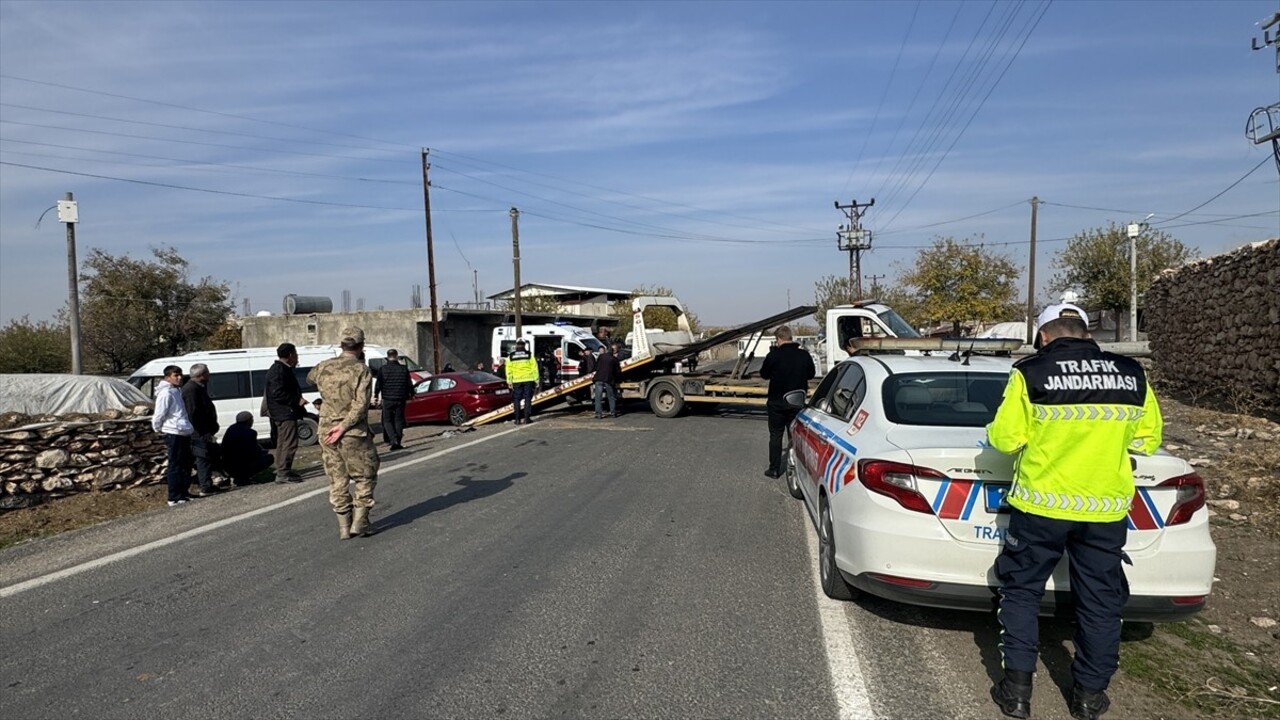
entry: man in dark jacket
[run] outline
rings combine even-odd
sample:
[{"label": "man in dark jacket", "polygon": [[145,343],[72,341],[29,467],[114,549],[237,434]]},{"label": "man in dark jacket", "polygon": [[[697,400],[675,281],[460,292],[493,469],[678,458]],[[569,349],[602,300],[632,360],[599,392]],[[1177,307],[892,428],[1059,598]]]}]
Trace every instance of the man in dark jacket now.
[{"label": "man in dark jacket", "polygon": [[188,381],[182,386],[181,393],[184,405],[193,428],[191,439],[191,446],[195,461],[199,490],[198,497],[222,491],[212,481],[212,467],[215,461],[214,455],[217,450],[216,434],[219,428],[217,420],[217,411],[207,389],[207,385],[210,375],[207,365],[198,362],[190,367]]},{"label": "man in dark jacket", "polygon": [[377,371],[374,398],[381,398],[381,415],[383,436],[391,451],[402,449],[401,443],[405,425],[405,406],[412,393],[412,380],[406,366],[398,362],[398,350],[389,349],[386,356],[386,363]]},{"label": "man in dark jacket", "polygon": [[250,484],[255,475],[272,465],[273,460],[258,442],[257,433],[253,427],[253,415],[248,411],[242,411],[236,416],[236,421],[223,435],[221,449],[224,470],[230,476],[233,485],[240,487]]},{"label": "man in dark jacket", "polygon": [[304,415],[305,402],[294,369],[299,362],[296,347],[291,343],[282,343],[277,350],[277,359],[267,371],[265,403],[275,439],[275,482],[280,483],[296,483],[302,481],[301,476],[291,469],[298,445],[297,424]]},{"label": "man in dark jacket", "polygon": [[602,404],[603,396],[607,396],[610,413],[612,417],[618,418],[616,394],[616,386],[619,381],[621,372],[620,363],[609,347],[606,346],[597,359],[594,380],[594,409],[596,418],[602,418]]},{"label": "man in dark jacket", "polygon": [[775,331],[775,346],[770,350],[763,363],[760,376],[769,381],[767,404],[769,435],[769,465],[764,474],[772,479],[782,476],[781,442],[783,433],[798,413],[798,409],[788,405],[784,399],[787,393],[794,390],[807,390],[809,380],[815,377],[816,371],[811,355],[794,341],[790,327],[781,324]]}]

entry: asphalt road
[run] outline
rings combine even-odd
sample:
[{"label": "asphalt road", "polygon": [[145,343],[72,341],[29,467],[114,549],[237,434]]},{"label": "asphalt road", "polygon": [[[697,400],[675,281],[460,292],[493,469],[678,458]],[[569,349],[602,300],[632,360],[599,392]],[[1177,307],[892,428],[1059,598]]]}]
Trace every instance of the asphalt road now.
[{"label": "asphalt road", "polygon": [[[597,422],[589,414],[552,414],[527,427],[500,426],[431,441],[384,460],[374,515],[383,531],[375,537],[341,541],[318,478],[298,486],[247,489],[0,552],[0,716],[7,718],[260,718],[543,717],[998,718],[985,692],[999,662],[992,616],[918,610],[872,600],[835,604],[815,588],[813,527],[780,482],[764,478],[766,428],[763,416],[749,413],[661,420],[642,412]],[[1066,718],[1064,702],[1046,679],[1037,692],[1036,718]],[[1049,670],[1061,682],[1066,660],[1051,652]],[[1124,696],[1114,698],[1116,717],[1129,717]],[[121,559],[92,566],[115,552]]]}]

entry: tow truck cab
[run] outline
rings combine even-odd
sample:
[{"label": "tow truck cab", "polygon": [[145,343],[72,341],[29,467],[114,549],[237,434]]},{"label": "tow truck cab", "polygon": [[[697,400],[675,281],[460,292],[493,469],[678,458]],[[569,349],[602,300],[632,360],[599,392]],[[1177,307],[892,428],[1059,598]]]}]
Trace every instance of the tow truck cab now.
[{"label": "tow truck cab", "polygon": [[[527,349],[538,359],[548,352],[555,357],[559,375],[555,380],[555,385],[577,376],[580,363],[587,353],[593,353],[603,344],[593,336],[588,328],[574,325],[552,324],[522,325],[520,338],[525,340]],[[493,329],[491,355],[497,364],[505,364],[506,359],[515,348],[517,338],[515,325],[503,325]]]},{"label": "tow truck cab", "polygon": [[836,306],[829,309],[826,314],[824,370],[828,370],[849,357],[850,340],[861,338],[916,338],[921,337],[917,331],[890,307],[876,301],[867,301],[853,304]]}]

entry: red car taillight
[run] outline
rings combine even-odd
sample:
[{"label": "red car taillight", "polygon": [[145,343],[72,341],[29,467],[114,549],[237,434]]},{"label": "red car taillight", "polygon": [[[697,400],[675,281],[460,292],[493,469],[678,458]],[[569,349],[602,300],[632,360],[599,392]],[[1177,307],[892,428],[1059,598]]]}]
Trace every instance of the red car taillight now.
[{"label": "red car taillight", "polygon": [[1171,478],[1159,484],[1159,487],[1172,487],[1177,489],[1176,500],[1165,521],[1165,527],[1185,523],[1191,519],[1195,512],[1205,505],[1205,492],[1203,480],[1199,475],[1193,472],[1189,474]]},{"label": "red car taillight", "polygon": [[927,478],[945,480],[945,476],[935,470],[901,463],[878,460],[861,460],[859,464],[859,480],[868,490],[891,498],[906,509],[927,514],[934,514],[930,504],[917,488],[916,478]]}]

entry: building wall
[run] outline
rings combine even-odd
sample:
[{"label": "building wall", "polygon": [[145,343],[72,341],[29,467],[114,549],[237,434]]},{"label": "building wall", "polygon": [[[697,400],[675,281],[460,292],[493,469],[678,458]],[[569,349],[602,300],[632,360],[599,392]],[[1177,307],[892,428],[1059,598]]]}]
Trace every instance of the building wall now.
[{"label": "building wall", "polygon": [[1212,389],[1227,400],[1242,400],[1273,408],[1280,407],[1280,291],[1280,238],[1274,238],[1164,272],[1144,295],[1146,326],[1154,362],[1161,378],[1171,384]]},{"label": "building wall", "polygon": [[[274,347],[286,341],[299,345],[322,344],[338,344],[342,329],[354,325],[364,330],[367,343],[397,349],[433,372],[433,336],[430,309],[401,310],[301,315],[254,316],[242,318],[242,347]],[[479,361],[493,362],[490,358],[492,331],[511,318],[505,313],[461,310],[442,310],[440,327],[441,368],[450,363],[457,371],[472,367]],[[555,322],[557,315],[524,314],[525,324],[537,324]],[[607,320],[611,318],[583,315],[585,319]]]}]

